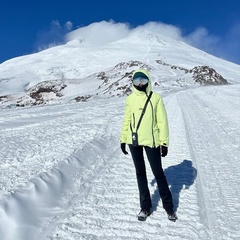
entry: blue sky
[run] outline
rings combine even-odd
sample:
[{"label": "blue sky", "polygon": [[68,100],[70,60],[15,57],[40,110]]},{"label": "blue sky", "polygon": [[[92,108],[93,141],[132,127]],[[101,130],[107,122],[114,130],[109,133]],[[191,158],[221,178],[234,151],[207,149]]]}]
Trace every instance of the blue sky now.
[{"label": "blue sky", "polygon": [[168,25],[172,25],[180,30],[181,35],[191,40],[191,44],[214,55],[236,63],[240,64],[240,0],[167,0],[163,1],[159,0],[138,1],[124,0],[119,1],[107,0],[84,0],[86,1],[76,0],[0,0],[0,63],[11,58],[27,54],[31,54],[54,44],[64,43],[64,37],[68,32],[95,22],[106,21],[113,21],[117,23],[127,23],[131,29],[149,22],[160,22]]}]

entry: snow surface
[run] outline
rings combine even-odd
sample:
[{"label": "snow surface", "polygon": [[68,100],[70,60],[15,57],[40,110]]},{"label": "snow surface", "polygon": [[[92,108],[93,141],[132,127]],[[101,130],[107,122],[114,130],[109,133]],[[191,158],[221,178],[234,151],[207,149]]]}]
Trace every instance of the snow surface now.
[{"label": "snow surface", "polygon": [[119,138],[123,115],[125,98],[103,99],[96,102],[89,102],[29,108],[2,110],[0,120],[1,171],[0,184],[0,240],[37,240],[49,239],[53,240],[94,239],[234,239],[240,239],[239,225],[240,221],[239,211],[240,207],[240,173],[239,169],[240,141],[240,84],[226,86],[195,88],[168,94],[164,98],[170,125],[170,144],[168,157],[163,158],[163,165],[173,196],[178,219],[175,223],[168,220],[161,203],[154,178],[147,163],[148,180],[153,202],[153,214],[144,222],[137,221],[136,215],[139,210],[138,193],[134,167],[131,158],[122,154],[119,145]]}]

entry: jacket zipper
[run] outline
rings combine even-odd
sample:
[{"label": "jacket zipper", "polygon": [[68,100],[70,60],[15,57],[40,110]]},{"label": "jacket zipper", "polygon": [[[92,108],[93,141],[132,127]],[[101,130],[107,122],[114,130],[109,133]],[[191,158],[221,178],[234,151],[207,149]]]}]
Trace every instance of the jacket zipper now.
[{"label": "jacket zipper", "polygon": [[133,129],[135,129],[135,116],[133,112]]}]

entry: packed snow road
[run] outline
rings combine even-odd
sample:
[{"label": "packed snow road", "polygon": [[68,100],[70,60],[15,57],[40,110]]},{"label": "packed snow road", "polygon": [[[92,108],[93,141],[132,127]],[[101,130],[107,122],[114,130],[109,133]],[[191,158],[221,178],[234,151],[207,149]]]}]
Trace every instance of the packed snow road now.
[{"label": "packed snow road", "polygon": [[179,219],[175,223],[169,221],[162,207],[156,184],[148,164],[147,169],[150,189],[153,201],[153,214],[144,222],[137,221],[136,215],[139,210],[138,193],[134,167],[130,155],[124,156],[119,149],[119,136],[123,117],[124,99],[111,99],[75,104],[3,110],[0,117],[1,148],[0,157],[0,240],[41,240],[118,239],[205,239],[240,239],[239,225],[240,195],[240,173],[238,160],[240,153],[240,85],[233,86],[209,87],[194,89],[168,94],[164,98],[170,124],[170,144],[168,157],[163,158],[163,166],[173,195],[175,207]]}]

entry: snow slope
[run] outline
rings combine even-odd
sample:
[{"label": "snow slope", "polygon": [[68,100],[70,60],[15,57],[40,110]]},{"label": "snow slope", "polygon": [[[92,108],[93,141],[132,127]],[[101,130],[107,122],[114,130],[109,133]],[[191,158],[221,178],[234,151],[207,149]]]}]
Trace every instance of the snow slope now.
[{"label": "snow slope", "polygon": [[[59,102],[69,102],[76,97],[97,96],[110,97],[115,94],[109,91],[114,84],[126,87],[130,85],[128,76],[137,68],[140,68],[143,63],[151,72],[152,80],[159,86],[158,90],[161,91],[162,89],[171,90],[174,85],[178,90],[184,87],[194,86],[196,85],[190,74],[185,72],[199,66],[208,66],[214,69],[230,83],[234,84],[239,83],[240,75],[240,66],[224,60],[217,58],[198,49],[192,47],[182,41],[149,31],[137,30],[120,39],[96,44],[98,40],[96,33],[92,32],[90,36],[91,41],[75,39],[63,45],[54,47],[37,53],[12,59],[0,64],[0,107],[5,101],[12,105],[16,105],[20,100],[20,105],[25,105],[26,102],[32,100],[29,95],[34,98],[38,98],[39,83],[44,83],[51,86],[44,90],[44,85],[41,94],[50,102],[56,103],[55,99]],[[139,61],[139,66],[137,66],[123,68],[132,61]],[[100,73],[108,73],[105,79],[99,77]],[[33,89],[37,91],[31,95]],[[91,42],[94,38],[94,44]]]},{"label": "snow slope", "polygon": [[178,219],[175,223],[169,221],[162,207],[154,178],[147,163],[148,179],[153,201],[153,214],[144,222],[137,221],[136,216],[139,210],[138,193],[134,167],[130,156],[123,155],[119,147],[119,139],[125,98],[100,99],[96,101],[18,109],[2,109],[0,118],[1,146],[0,158],[1,164],[0,187],[0,240],[40,240],[49,239],[54,240],[105,239],[192,239],[235,240],[240,239],[240,217],[239,213],[240,205],[240,174],[238,157],[240,153],[240,84],[233,85],[197,88],[163,94],[170,125],[170,144],[168,157],[163,158],[163,165],[173,196]]}]

